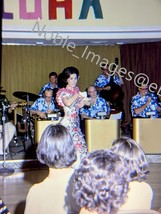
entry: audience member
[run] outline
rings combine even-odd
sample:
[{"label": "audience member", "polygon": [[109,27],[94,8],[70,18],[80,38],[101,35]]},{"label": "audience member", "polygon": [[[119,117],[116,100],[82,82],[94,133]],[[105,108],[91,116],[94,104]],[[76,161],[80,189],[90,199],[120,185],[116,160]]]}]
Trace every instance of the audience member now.
[{"label": "audience member", "polygon": [[83,119],[88,118],[88,119],[91,118],[98,118],[99,116],[98,117],[98,112],[105,112],[106,114],[106,118],[110,113],[110,108],[109,104],[107,104],[105,99],[102,98],[97,95],[97,92],[95,87],[91,85],[87,88],[87,92],[90,99],[90,106],[84,106],[84,107],[80,109],[81,118]]},{"label": "audience member", "polygon": [[101,214],[106,213],[111,214],[116,213],[120,206],[126,201],[128,189],[128,169],[125,162],[123,160],[119,155],[117,155],[110,150],[97,150],[88,154],[82,161],[79,167],[75,172],[74,181],[74,190],[73,194],[78,204],[82,208],[80,212],[81,214],[94,213]]},{"label": "audience member", "polygon": [[117,71],[117,68],[113,71],[111,67],[110,69],[108,64],[102,64],[101,68],[102,70],[102,74],[99,75],[96,79],[94,85],[99,93],[100,95],[100,97],[102,97],[111,104],[111,109],[114,109],[115,111],[116,112],[123,111],[123,102],[124,94],[122,89],[121,86],[123,83],[123,81]]},{"label": "audience member", "polygon": [[57,97],[56,97],[58,105],[64,108],[64,116],[60,122],[63,125],[68,128],[69,131],[73,139],[74,144],[77,151],[77,158],[83,158],[87,153],[87,146],[83,135],[80,128],[79,109],[83,107],[85,103],[84,98],[84,97],[80,95],[80,92],[78,87],[76,86],[78,81],[79,73],[78,69],[74,67],[68,67],[64,69],[60,75],[61,77],[61,82],[60,86],[61,88],[57,93]]},{"label": "audience member", "polygon": [[42,119],[43,119],[47,118],[47,114],[50,114],[57,110],[55,106],[53,95],[53,90],[48,88],[44,91],[43,97],[37,99],[29,109],[30,111],[31,116],[35,115]]},{"label": "audience member", "polygon": [[47,178],[43,181],[41,183],[35,184],[30,188],[26,201],[25,214],[67,214],[78,213],[78,207],[74,201],[75,200],[72,195],[67,195],[67,188],[71,188],[70,192],[72,192],[72,187],[73,186],[69,187],[71,177],[74,171],[72,167],[76,160],[76,151],[70,134],[67,129],[63,126],[59,124],[55,125],[52,124],[47,127],[43,133],[40,141],[37,148],[37,158],[42,164],[46,164],[49,168],[49,174]]},{"label": "audience member", "polygon": [[57,73],[55,72],[51,72],[49,75],[49,82],[44,85],[41,89],[39,93],[39,96],[42,97],[45,90],[50,88],[51,89],[53,90],[53,94],[54,98],[56,95],[57,89],[58,91],[57,77]]},{"label": "audience member", "polygon": [[115,153],[119,155],[124,158],[127,163],[127,165],[129,169],[129,182],[130,180],[129,187],[128,198],[126,202],[120,209],[123,210],[130,210],[134,209],[138,210],[145,209],[150,209],[151,207],[152,200],[153,196],[153,192],[151,186],[147,183],[145,181],[149,172],[149,168],[145,153],[141,147],[137,142],[132,139],[128,137],[123,137],[116,140],[112,143],[112,147],[111,150]]},{"label": "audience member", "polygon": [[152,93],[148,91],[148,85],[146,84],[142,84],[139,88],[138,86],[138,91],[139,91],[136,95],[132,97],[131,104],[131,109],[132,117],[135,118],[148,118],[152,115],[154,118],[158,118],[158,112],[161,112],[161,107],[159,107],[158,103],[158,99],[154,92]]}]

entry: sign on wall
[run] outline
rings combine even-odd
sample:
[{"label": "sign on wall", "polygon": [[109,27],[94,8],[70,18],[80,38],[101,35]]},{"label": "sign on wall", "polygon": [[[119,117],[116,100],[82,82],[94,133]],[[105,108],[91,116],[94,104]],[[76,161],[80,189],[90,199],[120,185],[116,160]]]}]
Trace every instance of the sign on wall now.
[{"label": "sign on wall", "polygon": [[111,0],[113,1],[107,0],[14,0],[14,7],[13,4],[13,0],[2,0],[3,4],[3,13],[2,17],[3,33],[4,38],[9,35],[11,31],[15,33],[24,32],[29,32],[31,33],[34,26],[38,22],[42,29],[45,25],[45,28],[50,31],[71,32],[82,32],[86,33],[91,32],[104,32],[108,33],[113,32],[128,32],[132,31],[134,32],[153,31],[157,32],[161,31],[161,1],[155,0]]}]

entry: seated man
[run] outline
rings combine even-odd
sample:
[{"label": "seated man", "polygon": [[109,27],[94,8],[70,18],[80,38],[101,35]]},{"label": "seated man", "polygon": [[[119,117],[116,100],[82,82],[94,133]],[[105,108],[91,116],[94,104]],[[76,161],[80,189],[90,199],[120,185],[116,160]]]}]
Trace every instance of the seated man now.
[{"label": "seated man", "polygon": [[122,79],[119,75],[116,67],[115,70],[111,70],[107,64],[102,64],[101,68],[102,72],[96,79],[94,85],[102,98],[103,98],[107,101],[110,102],[111,108],[112,109],[117,113],[121,111],[123,111],[123,103],[124,93],[121,87],[122,83],[123,85],[123,81]]},{"label": "seated man", "polygon": [[102,98],[97,95],[97,92],[95,87],[91,85],[87,88],[87,92],[90,99],[89,98],[90,102],[90,106],[84,106],[84,107],[80,109],[81,118],[83,119],[88,118],[98,118],[98,112],[105,112],[106,114],[106,116],[110,114],[110,108],[109,104],[106,103],[105,99]]},{"label": "seated man", "polygon": [[37,99],[30,108],[30,112],[31,116],[36,115],[40,118],[43,119],[47,118],[47,114],[53,113],[53,112],[57,110],[54,103],[53,92],[53,90],[49,88],[46,88],[44,92],[43,97]]},{"label": "seated man", "polygon": [[155,94],[148,91],[148,85],[146,84],[142,84],[139,88],[138,86],[138,91],[139,91],[136,95],[132,97],[131,104],[131,109],[132,117],[139,118],[149,118],[151,113],[154,118],[158,118],[158,112],[161,112],[161,107],[159,107],[158,102],[157,96]]}]

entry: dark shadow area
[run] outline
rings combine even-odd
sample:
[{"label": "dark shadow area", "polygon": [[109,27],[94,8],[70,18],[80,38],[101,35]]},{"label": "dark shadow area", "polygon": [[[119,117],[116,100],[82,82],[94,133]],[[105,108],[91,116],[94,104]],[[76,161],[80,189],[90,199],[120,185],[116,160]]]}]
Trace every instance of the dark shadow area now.
[{"label": "dark shadow area", "polygon": [[23,214],[25,209],[25,201],[23,201],[19,203],[16,207],[14,214]]}]

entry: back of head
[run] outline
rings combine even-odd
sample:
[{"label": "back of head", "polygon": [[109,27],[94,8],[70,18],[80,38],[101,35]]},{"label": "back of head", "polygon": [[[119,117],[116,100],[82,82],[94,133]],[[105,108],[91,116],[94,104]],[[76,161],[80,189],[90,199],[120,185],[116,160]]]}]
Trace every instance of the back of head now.
[{"label": "back of head", "polygon": [[117,154],[118,154],[124,158],[127,162],[130,172],[130,180],[139,180],[137,181],[145,180],[149,172],[149,168],[145,153],[144,152],[140,145],[135,141],[132,139],[128,137],[123,137],[116,140],[112,143],[112,147],[111,150]]},{"label": "back of head", "polygon": [[52,168],[65,168],[71,166],[76,160],[76,153],[74,145],[71,137],[69,132],[68,132],[67,128],[59,124],[55,125],[52,124],[47,127],[43,133],[37,148],[37,157],[40,162]]},{"label": "back of head", "polygon": [[68,67],[66,67],[58,76],[58,84],[59,88],[61,88],[66,87],[67,83],[67,79],[69,78],[71,74],[76,74],[77,78],[79,76],[79,72],[77,68],[72,66]]},{"label": "back of head", "polygon": [[109,150],[99,150],[88,154],[82,161],[79,168],[75,171],[74,190],[74,195],[79,206],[87,209],[90,211],[95,211],[98,213],[106,213],[111,214],[116,212],[119,208],[125,201],[127,195],[128,189],[128,181],[127,177],[128,171],[126,164],[121,157]]}]

